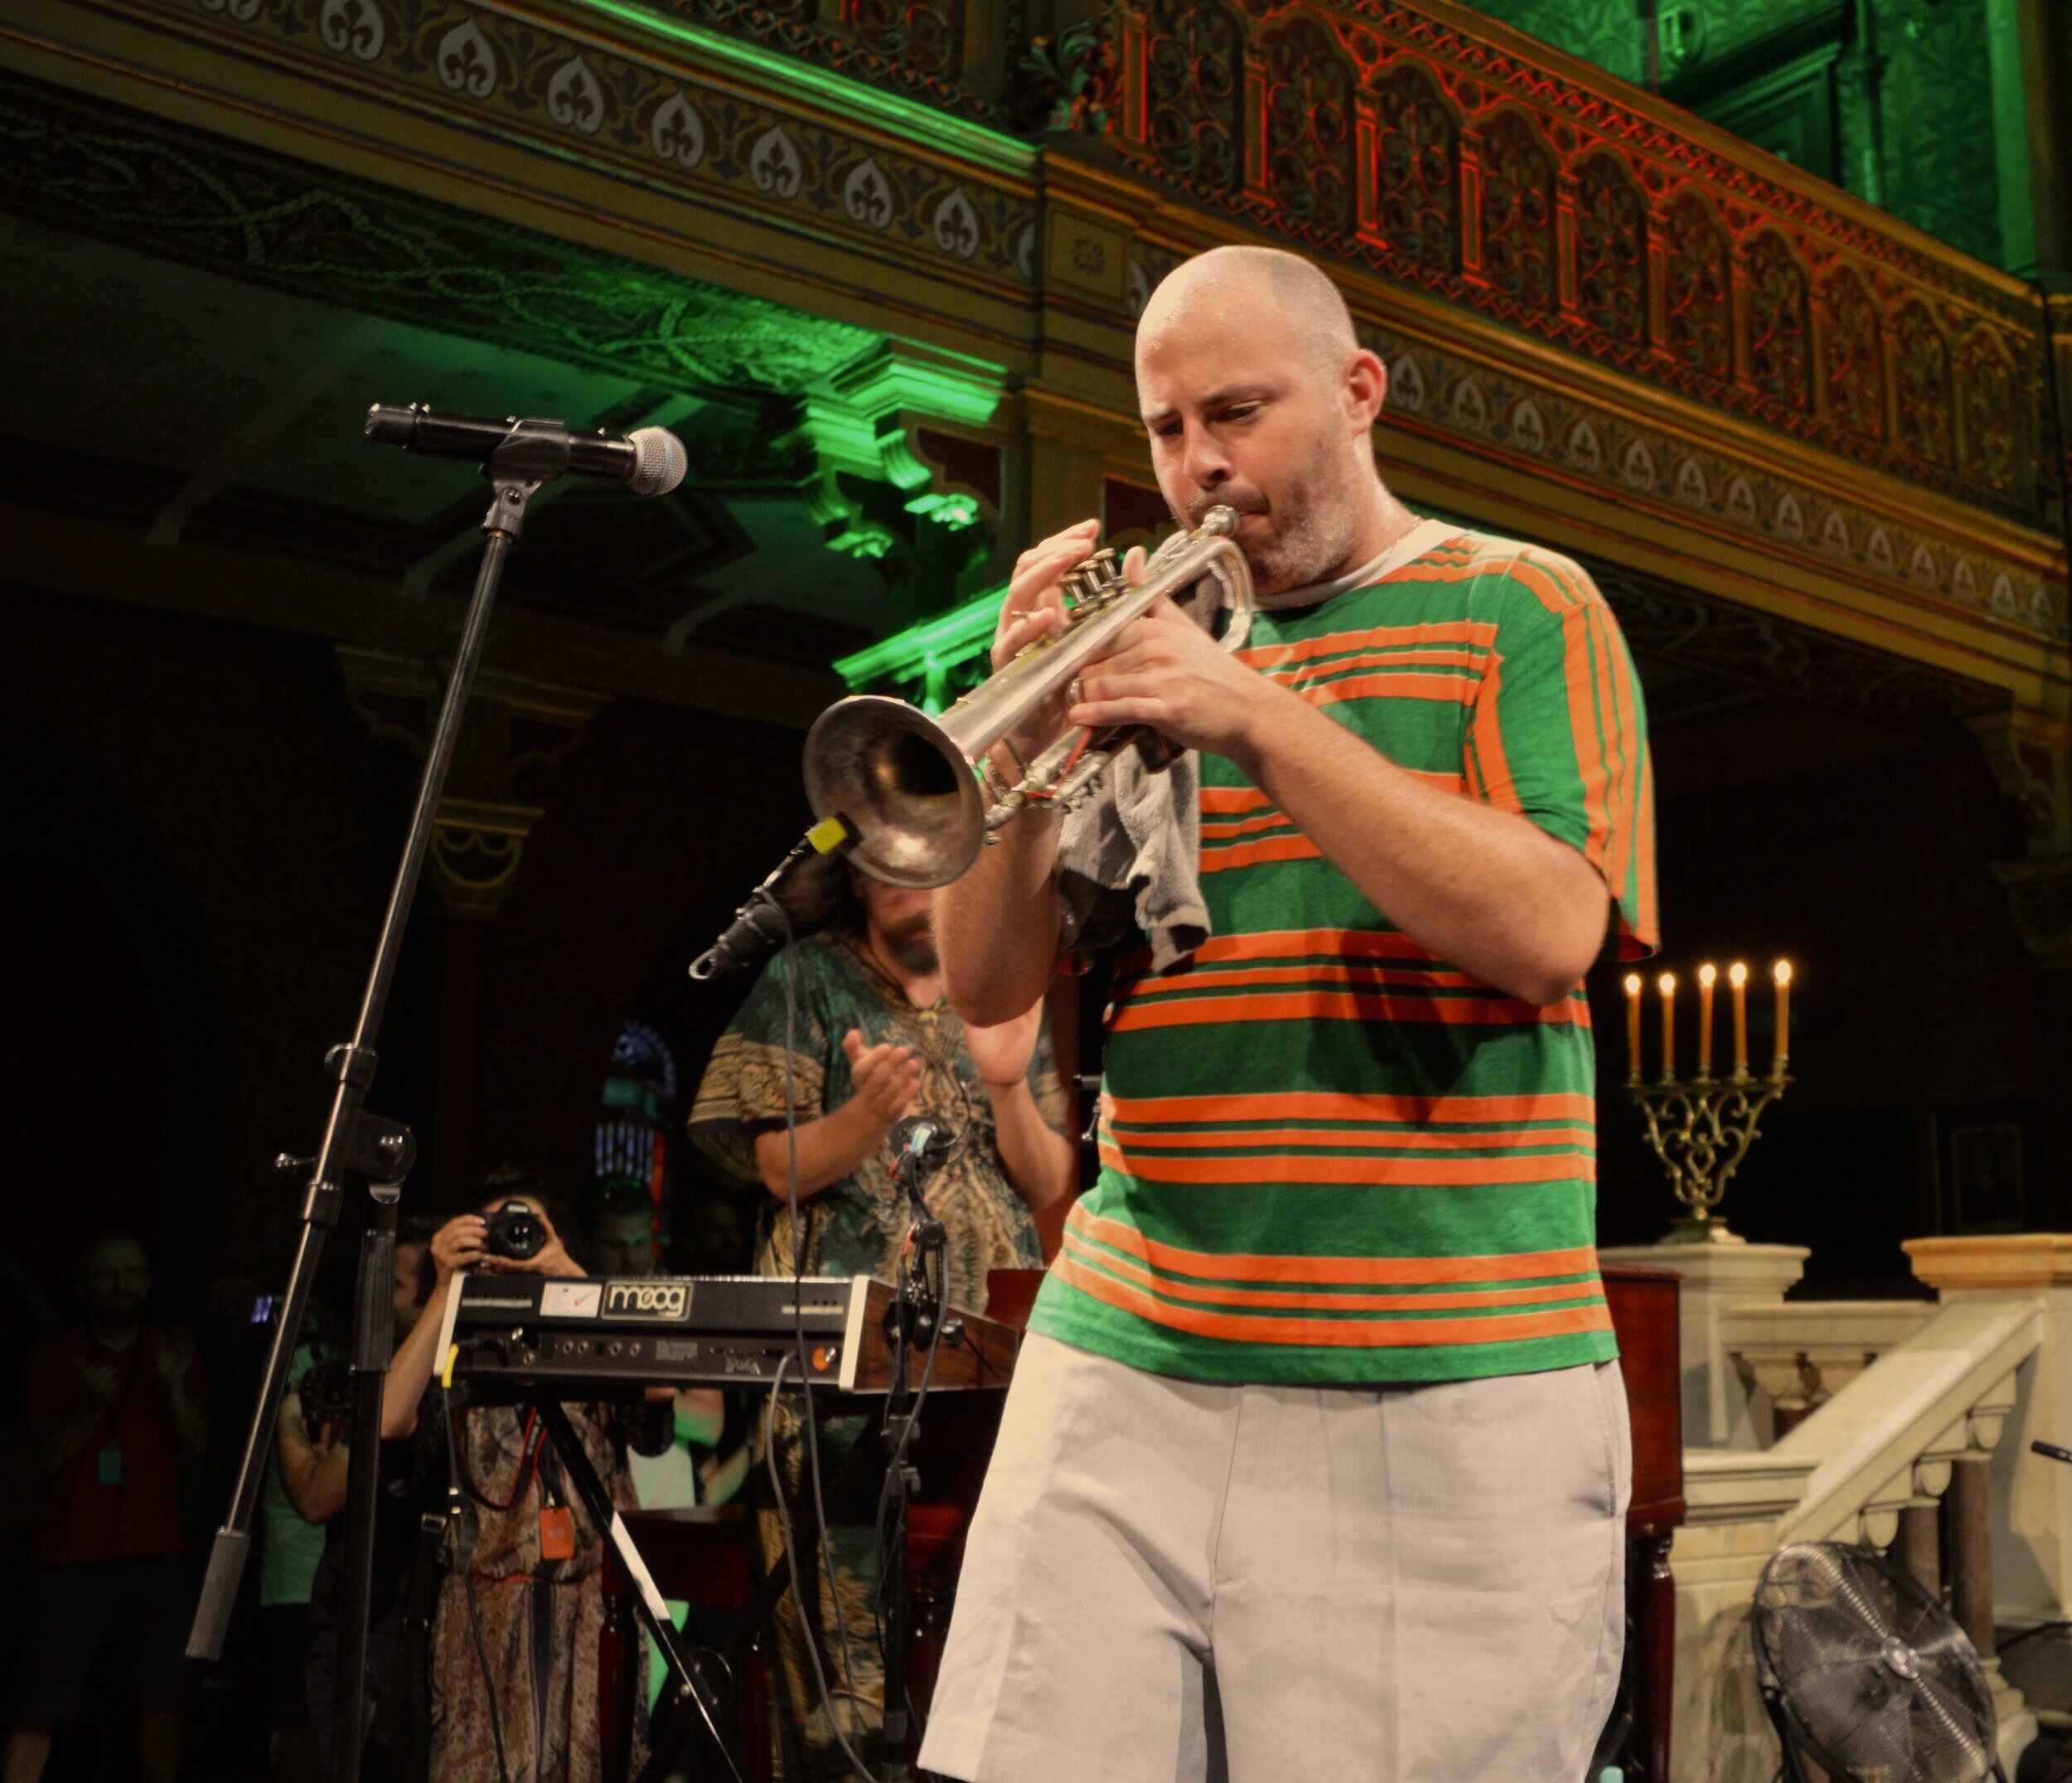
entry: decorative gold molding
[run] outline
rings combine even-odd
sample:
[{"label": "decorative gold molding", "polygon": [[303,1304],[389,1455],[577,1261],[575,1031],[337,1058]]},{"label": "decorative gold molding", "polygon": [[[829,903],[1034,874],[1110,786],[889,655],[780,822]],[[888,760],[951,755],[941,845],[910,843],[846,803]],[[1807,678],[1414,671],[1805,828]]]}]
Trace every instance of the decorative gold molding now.
[{"label": "decorative gold molding", "polygon": [[[487,668],[476,676],[448,784],[433,817],[430,879],[449,910],[463,916],[492,917],[514,884],[525,845],[545,808],[515,797],[521,782],[559,763],[577,746],[590,719],[609,702],[610,696]],[[447,666],[389,651],[336,645],[351,704],[376,740],[399,743],[420,758],[446,686]]]}]

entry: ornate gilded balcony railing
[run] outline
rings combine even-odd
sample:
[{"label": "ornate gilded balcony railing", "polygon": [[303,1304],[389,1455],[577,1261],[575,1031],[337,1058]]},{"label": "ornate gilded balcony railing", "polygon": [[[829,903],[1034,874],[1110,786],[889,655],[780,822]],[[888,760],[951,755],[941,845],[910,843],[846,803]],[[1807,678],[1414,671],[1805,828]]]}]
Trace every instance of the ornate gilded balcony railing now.
[{"label": "ornate gilded balcony railing", "polygon": [[1055,36],[1032,27],[1027,0],[645,0],[654,8],[995,127],[1024,131],[1039,128],[1069,113],[1072,94],[1084,84],[1077,73],[1098,45],[1100,28],[1092,18],[1067,23]]},{"label": "ornate gilded balcony railing", "polygon": [[1115,141],[1128,163],[1198,202],[1630,373],[1898,477],[2035,524],[2047,521],[2042,303],[2001,276],[1681,112],[1444,0],[1415,9],[1381,1],[1116,0],[1106,20]]},{"label": "ornate gilded balcony railing", "polygon": [[1189,201],[1464,306],[1584,356],[1919,485],[2035,526],[2054,526],[2055,438],[2044,389],[2045,317],[2040,300],[2008,279],[1607,75],[1445,0],[1411,7],[1377,0],[644,0],[646,5],[1019,134],[1067,128],[1107,138],[1126,162]]}]

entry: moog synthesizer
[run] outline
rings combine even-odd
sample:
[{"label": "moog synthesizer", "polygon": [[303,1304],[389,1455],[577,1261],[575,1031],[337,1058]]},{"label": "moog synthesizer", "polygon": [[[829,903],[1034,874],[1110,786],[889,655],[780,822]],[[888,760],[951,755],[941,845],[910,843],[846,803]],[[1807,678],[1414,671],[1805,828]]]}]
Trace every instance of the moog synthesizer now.
[{"label": "moog synthesizer", "polygon": [[[835,1393],[881,1393],[892,1387],[894,1291],[874,1277],[783,1278],[776,1277],[572,1277],[471,1273],[463,1281],[453,1333],[453,1380],[482,1395],[520,1397],[540,1388],[568,1398],[652,1386],[767,1385],[780,1373]],[[1005,1388],[1020,1335],[1014,1329],[952,1306],[946,1315],[930,1391]],[[918,1385],[927,1347],[924,1337],[908,1347],[907,1382]]]}]

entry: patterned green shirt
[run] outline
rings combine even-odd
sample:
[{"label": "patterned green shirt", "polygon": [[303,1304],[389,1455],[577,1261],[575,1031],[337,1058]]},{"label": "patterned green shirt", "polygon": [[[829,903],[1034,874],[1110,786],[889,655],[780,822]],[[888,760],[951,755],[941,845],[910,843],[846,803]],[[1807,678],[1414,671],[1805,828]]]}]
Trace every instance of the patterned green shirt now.
[{"label": "patterned green shirt", "polygon": [[[927,1200],[948,1232],[948,1300],[982,1312],[990,1268],[1040,1267],[1041,1248],[1028,1207],[1005,1174],[990,1103],[964,1043],[962,1025],[946,1000],[920,1010],[852,938],[816,934],[795,947],[797,990],[791,1057],[796,1118],[802,1123],[840,1107],[855,1093],[842,1040],[850,1030],[861,1030],[867,1044],[889,1041],[914,1047],[927,1064],[913,1112],[940,1118],[965,1136],[961,1150],[929,1180]],[[735,1020],[716,1044],[696,1099],[689,1128],[691,1141],[732,1177],[762,1192],[768,1207],[754,1266],[759,1274],[793,1274],[797,1264],[790,1209],[767,1195],[754,1156],[755,1136],[784,1126],[786,984],[792,968],[782,954],[766,968]],[[802,1202],[807,1274],[893,1276],[910,1221],[905,1194],[893,1182],[881,1150],[854,1173]],[[1032,1060],[1028,1079],[1045,1121],[1062,1131],[1065,1108],[1046,1029]]]},{"label": "patterned green shirt", "polygon": [[[1126,961],[1109,1014],[1098,1181],[1073,1209],[1031,1328],[1154,1372],[1209,1381],[1326,1383],[1432,1381],[1542,1370],[1611,1358],[1616,1350],[1594,1248],[1594,1054],[1587,1001],[1580,986],[1545,1009],[1517,1001],[1435,957],[1391,924],[1270,799],[1225,759],[1203,759],[1201,880],[1214,933],[1189,961],[1163,975]],[[1556,555],[1469,533],[1449,539],[1381,580],[1310,608],[1259,613],[1241,657],[1431,785],[1518,813],[1580,851],[1602,875],[1617,904],[1619,951],[1638,957],[1655,939],[1651,783],[1640,692],[1614,618],[1582,569]]]}]

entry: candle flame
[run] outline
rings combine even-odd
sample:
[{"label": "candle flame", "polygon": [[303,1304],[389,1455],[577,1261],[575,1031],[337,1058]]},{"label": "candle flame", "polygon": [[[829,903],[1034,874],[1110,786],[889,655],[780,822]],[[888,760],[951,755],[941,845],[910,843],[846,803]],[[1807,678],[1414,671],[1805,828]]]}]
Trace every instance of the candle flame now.
[{"label": "candle flame", "polygon": [[1717,975],[1716,967],[1710,962],[1701,965],[1698,975],[1700,984],[1709,988],[1716,982]]},{"label": "candle flame", "polygon": [[1748,976],[1747,967],[1744,962],[1736,961],[1730,968],[1730,981],[1736,988],[1745,985]]},{"label": "candle flame", "polygon": [[1624,988],[1629,995],[1638,995],[1643,988],[1643,981],[1638,973],[1628,973],[1624,982]]},{"label": "candle flame", "polygon": [[1789,961],[1779,959],[1775,964],[1774,970],[1774,981],[1780,986],[1788,985],[1792,981],[1792,967]]},{"label": "candle flame", "polygon": [[1676,983],[1676,977],[1674,972],[1664,972],[1659,976],[1658,986],[1662,994],[1668,995],[1673,991]]}]

